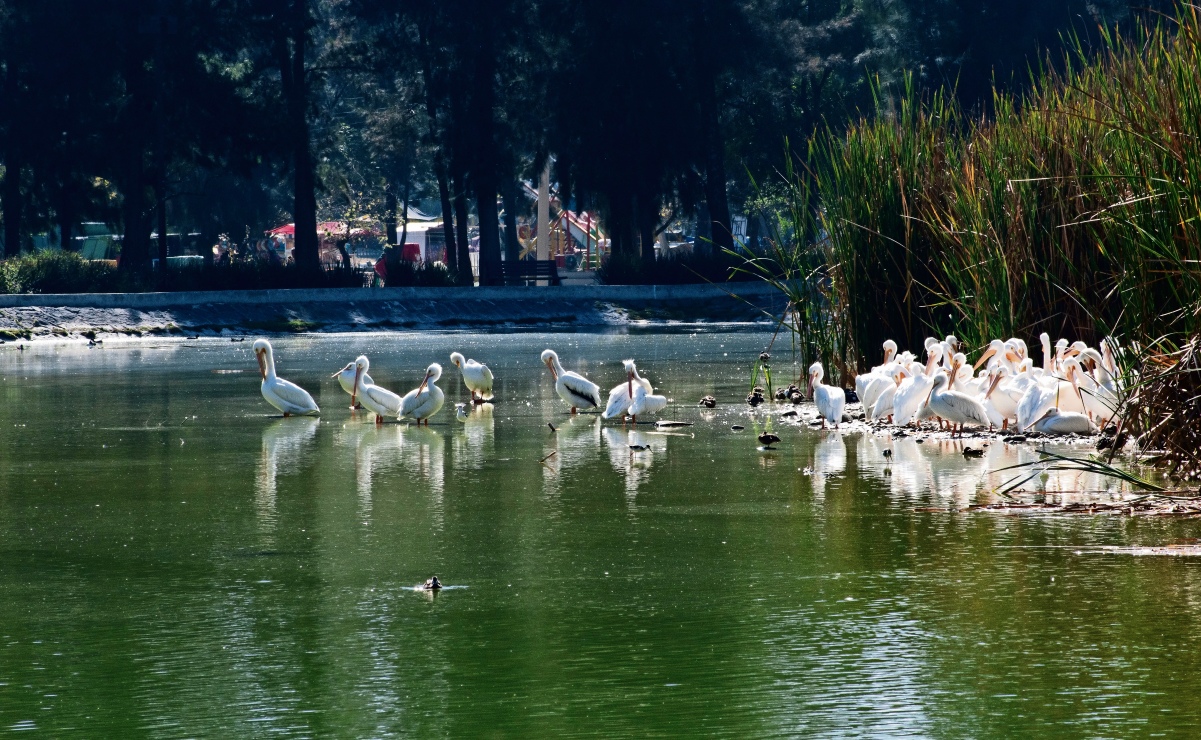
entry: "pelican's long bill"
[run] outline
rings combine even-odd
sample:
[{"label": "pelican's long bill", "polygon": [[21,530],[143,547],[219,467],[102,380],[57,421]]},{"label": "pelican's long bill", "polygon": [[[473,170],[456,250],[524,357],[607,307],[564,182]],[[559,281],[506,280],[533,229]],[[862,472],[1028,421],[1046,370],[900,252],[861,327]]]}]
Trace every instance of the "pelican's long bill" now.
[{"label": "pelican's long bill", "polygon": [[422,382],[419,386],[417,390],[419,396],[425,389],[427,385],[428,381],[430,377],[430,373],[428,369]]},{"label": "pelican's long bill", "polygon": [[991,382],[989,387],[984,397],[985,400],[988,400],[999,385],[1003,377],[1002,375],[998,373]]},{"label": "pelican's long bill", "polygon": [[349,363],[338,371],[334,373],[329,377],[336,378],[340,376],[344,372],[351,367],[354,363]]},{"label": "pelican's long bill", "polygon": [[997,352],[994,348],[990,347],[984,353],[975,364],[973,367],[973,371],[977,370],[990,358]]},{"label": "pelican's long bill", "polygon": [[258,363],[260,374],[262,379],[265,380],[267,376],[266,369],[266,365],[264,357],[264,350],[256,349],[255,351],[257,363]]},{"label": "pelican's long bill", "polygon": [[362,367],[356,363],[355,368],[355,374],[352,393],[352,402],[351,406],[352,410],[356,404],[357,398],[357,393],[362,373]]},{"label": "pelican's long bill", "polygon": [[552,379],[557,380],[557,374],[554,368],[553,363],[549,358],[545,363],[552,376]]}]

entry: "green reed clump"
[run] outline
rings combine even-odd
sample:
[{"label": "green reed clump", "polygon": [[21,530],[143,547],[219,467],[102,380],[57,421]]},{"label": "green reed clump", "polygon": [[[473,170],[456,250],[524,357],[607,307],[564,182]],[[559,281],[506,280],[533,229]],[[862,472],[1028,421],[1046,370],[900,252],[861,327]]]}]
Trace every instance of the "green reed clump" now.
[{"label": "green reed clump", "polygon": [[827,279],[828,292],[816,291],[816,320],[832,324],[838,336],[825,342],[838,347],[849,368],[875,361],[884,338],[917,348],[925,334],[953,331],[971,348],[997,337],[1030,336],[1042,331],[1094,341],[1109,332],[1144,341],[1166,335],[1193,335],[1201,326],[1201,24],[1196,6],[1182,6],[1173,20],[1140,28],[1131,38],[1105,35],[1103,52],[1094,58],[1078,45],[1058,72],[1049,65],[1037,73],[1027,96],[996,94],[991,117],[970,118],[941,90],[923,98],[910,82],[900,100],[881,101],[876,117],[861,119],[842,133],[828,129],[811,139],[806,168],[789,174],[794,187],[816,191],[815,208],[793,215],[800,226],[816,220],[813,245],[794,240],[777,262],[814,263],[813,270]]}]

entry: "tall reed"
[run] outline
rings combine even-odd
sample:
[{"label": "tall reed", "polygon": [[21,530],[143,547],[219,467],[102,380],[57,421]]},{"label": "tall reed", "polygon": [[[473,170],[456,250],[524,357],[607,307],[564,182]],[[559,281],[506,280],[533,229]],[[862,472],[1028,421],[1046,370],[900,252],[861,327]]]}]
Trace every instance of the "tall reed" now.
[{"label": "tall reed", "polygon": [[1188,337],[1201,330],[1201,19],[1196,6],[1181,5],[1175,17],[1139,27],[1130,37],[1105,34],[1102,52],[1093,56],[1078,43],[1060,66],[1047,65],[1036,72],[1025,96],[996,93],[990,117],[968,117],[942,89],[923,96],[910,81],[898,101],[878,100],[878,112],[839,132],[828,128],[811,139],[805,165],[786,174],[798,193],[817,193],[807,214],[792,209],[796,237],[777,251],[776,262],[808,265],[824,278],[801,318],[837,335],[822,339],[848,370],[876,361],[884,338],[917,348],[926,333],[954,332],[970,347],[980,347],[992,338],[1031,337],[1040,332],[1094,341],[1112,332],[1146,344],[1163,336]]}]

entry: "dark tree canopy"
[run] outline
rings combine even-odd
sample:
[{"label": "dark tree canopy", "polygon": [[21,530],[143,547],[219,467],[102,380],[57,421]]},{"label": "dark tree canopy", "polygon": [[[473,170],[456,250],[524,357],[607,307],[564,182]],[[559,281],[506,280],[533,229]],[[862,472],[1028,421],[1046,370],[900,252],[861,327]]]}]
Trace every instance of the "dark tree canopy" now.
[{"label": "dark tree canopy", "polygon": [[1100,25],[1127,22],[1134,12],[1124,0],[1007,1],[891,0],[669,0],[658,2],[570,0],[405,0],[393,4],[358,0],[36,0],[0,0],[0,214],[6,253],[18,252],[33,234],[56,230],[66,247],[82,221],[105,221],[124,236],[122,265],[142,270],[159,252],[151,232],[196,231],[208,242],[223,232],[241,238],[291,219],[297,223],[297,259],[316,266],[315,224],[322,219],[379,218],[393,243],[404,234],[407,209],[417,202],[444,214],[448,264],[454,269],[467,263],[470,218],[479,238],[481,283],[498,282],[502,248],[516,252],[512,215],[527,208],[522,182],[534,182],[549,161],[564,205],[600,212],[615,253],[645,261],[667,214],[688,219],[717,247],[731,246],[731,222],[784,165],[786,139],[801,141],[823,122],[834,124],[872,106],[872,96],[914,71],[922,85],[951,84],[968,109],[987,106],[994,82],[1019,87],[1045,51],[1052,60],[1065,37],[1096,38]]}]

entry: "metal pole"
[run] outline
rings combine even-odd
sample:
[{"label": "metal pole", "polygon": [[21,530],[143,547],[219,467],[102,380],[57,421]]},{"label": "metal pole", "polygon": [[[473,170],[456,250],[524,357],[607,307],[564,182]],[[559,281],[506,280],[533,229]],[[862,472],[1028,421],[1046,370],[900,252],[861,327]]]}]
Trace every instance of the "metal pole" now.
[{"label": "metal pole", "polygon": [[538,191],[537,216],[537,260],[549,260],[550,220],[549,210],[550,190],[550,165],[549,160],[541,176]]}]

